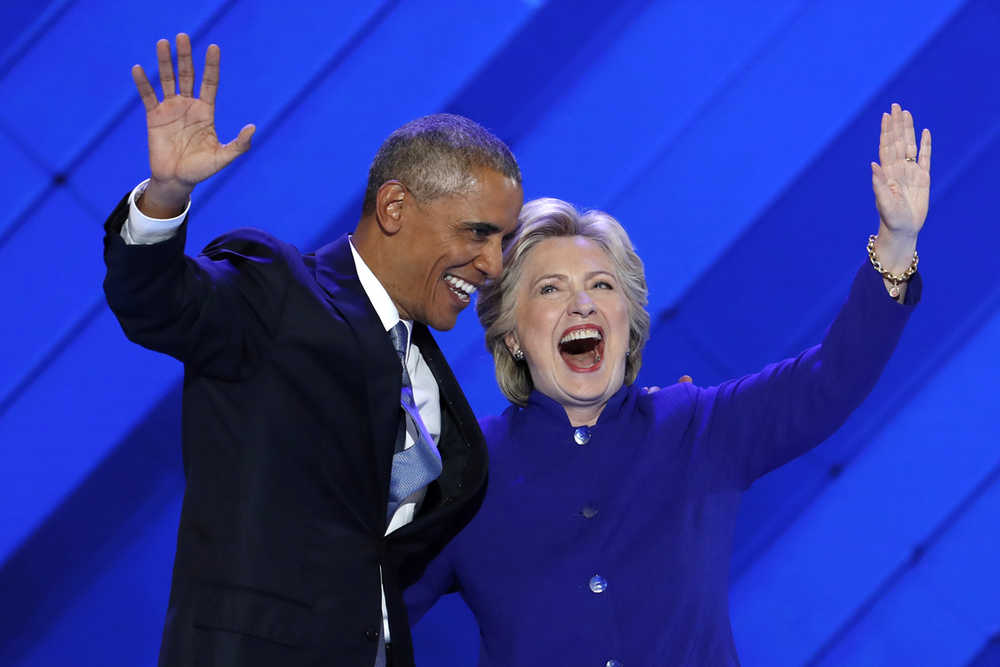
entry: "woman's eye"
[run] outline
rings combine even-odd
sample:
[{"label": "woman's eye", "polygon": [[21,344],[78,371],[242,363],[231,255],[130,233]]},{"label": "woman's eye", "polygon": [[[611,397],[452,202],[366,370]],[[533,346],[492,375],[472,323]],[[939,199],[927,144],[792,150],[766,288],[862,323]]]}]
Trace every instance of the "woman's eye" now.
[{"label": "woman's eye", "polygon": [[556,291],[556,287],[553,285],[545,285],[540,288],[539,293],[542,294],[548,294],[552,293]]},{"label": "woman's eye", "polygon": [[597,281],[594,286],[601,289],[608,289],[610,290],[614,288],[609,282],[605,281]]}]

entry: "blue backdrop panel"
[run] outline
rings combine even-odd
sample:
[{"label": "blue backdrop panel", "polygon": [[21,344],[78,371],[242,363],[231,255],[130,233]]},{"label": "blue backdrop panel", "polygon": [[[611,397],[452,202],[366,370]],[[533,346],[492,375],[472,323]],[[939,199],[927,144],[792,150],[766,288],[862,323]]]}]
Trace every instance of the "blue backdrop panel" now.
[{"label": "blue backdrop panel", "polygon": [[[65,600],[65,607],[49,619],[48,631],[27,647],[19,661],[4,663],[24,667],[49,667],[66,664],[91,665],[155,665],[168,590],[159,575],[172,567],[172,553],[176,540],[176,524],[180,509],[179,496],[171,499],[159,498],[154,506],[142,508],[120,529],[128,531],[131,539],[126,542],[113,541],[98,553],[85,586],[81,586],[76,597]],[[121,609],[119,614],[109,617],[108,610]]]},{"label": "blue backdrop panel", "polygon": [[[155,8],[143,3],[99,2],[74,2],[39,37],[0,81],[0,92],[6,101],[0,112],[0,121],[26,142],[49,165],[59,168],[66,167],[117,112],[118,103],[123,103],[129,79],[128,68],[135,62],[144,62],[151,46],[148,35],[173,35],[175,25],[196,26],[207,20],[224,2],[194,3],[157,3]],[[126,54],[134,58],[123,67],[122,58]]]},{"label": "blue backdrop panel", "polygon": [[19,217],[49,184],[52,176],[45,166],[36,161],[30,152],[26,152],[16,137],[8,133],[4,127],[0,124],[0,162],[8,167],[5,171],[5,177],[0,184],[0,194],[10,207],[0,219],[0,244],[16,225]]},{"label": "blue backdrop panel", "polygon": [[[222,48],[216,122],[222,141],[233,139],[244,124],[253,123],[258,126],[249,160],[268,139],[283,116],[312,92],[317,79],[349,52],[356,39],[363,38],[385,14],[390,3],[311,3],[292,13],[279,2],[234,3],[216,16],[214,21],[190,30],[197,73],[194,87],[199,88],[205,50],[211,42],[219,43]],[[83,157],[71,181],[85,199],[104,213],[108,201],[115,201],[148,172],[144,113],[125,70],[121,84],[121,106],[125,114],[109,127],[99,143]],[[131,56],[142,65],[153,82],[158,81],[154,45],[147,38]],[[296,48],[272,48],[276,34],[290,34],[294,31]],[[217,188],[227,172],[198,190],[199,199],[203,199],[207,188]],[[184,24],[176,23],[170,32],[145,31],[155,41],[157,35],[173,36]],[[273,182],[275,171],[266,182]]]},{"label": "blue backdrop panel", "polygon": [[[870,600],[891,575],[910,560],[915,551],[933,548],[937,529],[988,479],[992,469],[1000,464],[994,443],[1000,440],[1000,427],[991,414],[992,397],[982,392],[965,394],[965,418],[956,422],[952,413],[937,408],[952,400],[952,381],[972,387],[989,383],[993,372],[980,363],[1000,339],[1000,316],[963,347],[961,354],[939,369],[911,399],[911,409],[888,419],[877,436],[830,487],[786,528],[782,538],[734,583],[732,595],[734,625],[741,637],[768,634],[773,642],[741,642],[756,651],[744,654],[751,664],[800,664],[849,620],[859,600]],[[961,605],[951,611],[974,617],[981,604],[973,598]],[[970,654],[984,638],[982,626],[963,647]],[[952,650],[963,650],[954,636],[949,641]],[[989,610],[994,623],[1000,623],[1000,612]],[[910,584],[904,579],[894,584],[903,588]],[[956,664],[931,660],[930,664]]]},{"label": "blue backdrop panel", "polygon": [[[996,574],[996,563],[1000,561],[1000,540],[996,530],[990,530],[1000,513],[1000,470],[998,466],[956,512],[957,520],[943,522],[940,529],[887,583],[888,592],[874,600],[861,616],[824,647],[828,650],[819,653],[817,664],[830,665],[903,664],[965,664],[992,638],[1000,634],[1000,619],[995,602],[1000,594],[1000,579]],[[999,664],[995,655],[970,664],[984,666]],[[982,433],[991,435],[994,443],[998,436],[996,425],[992,424]],[[998,333],[994,323],[991,344],[995,346]],[[949,443],[954,441],[943,436],[938,442]]]},{"label": "blue backdrop panel", "polygon": [[[939,362],[970,333],[966,321],[977,327],[986,292],[994,282],[988,248],[977,246],[980,256],[969,261],[980,289],[966,290],[965,249],[943,241],[954,229],[950,221],[964,217],[990,186],[992,165],[979,162],[995,137],[1000,108],[997,90],[980,88],[975,72],[956,76],[953,63],[983,58],[991,43],[990,30],[978,34],[974,25],[997,26],[997,14],[986,2],[966,6],[850,125],[808,171],[718,260],[722,270],[706,274],[675,309],[667,312],[651,343],[652,355],[643,374],[646,379],[659,358],[682,358],[691,365],[684,370],[709,383],[758,368],[767,361],[794,353],[818,339],[844,294],[856,263],[864,260],[857,240],[871,231],[871,200],[859,181],[868,177],[855,156],[870,155],[872,123],[890,99],[912,100],[918,123],[934,127],[937,147],[931,217],[923,238],[942,247],[922,269],[929,277],[927,300],[915,320],[926,324],[908,333],[877,394],[823,447],[761,481],[745,498],[746,511],[737,542],[737,572],[762,541],[768,541],[824,482],[828,472],[835,474],[866,441],[887,412],[893,411]],[[776,248],[794,248],[795,264],[784,269],[761,270],[762,259]],[[841,180],[846,166],[856,175],[842,197],[830,197],[828,186]],[[971,110],[961,122],[947,122],[956,108]],[[986,239],[996,232],[991,226],[978,224],[975,233]],[[742,276],[736,284],[731,279],[733,273]],[[822,243],[815,242],[822,226]]]},{"label": "blue backdrop panel", "polygon": [[[892,72],[910,58],[957,3],[922,2],[921,11],[898,13],[899,5],[883,3],[876,8],[865,2],[811,4],[757,54],[746,62],[742,71],[702,111],[697,122],[675,140],[666,145],[645,172],[608,203],[625,221],[658,219],[664,214],[653,206],[668,201],[668,215],[677,225],[678,233],[654,224],[657,262],[648,263],[647,278],[656,289],[650,300],[654,311],[673,303],[767,205],[835,139],[845,120],[852,117]],[[905,25],[900,34],[885,34],[886,14]],[[877,135],[873,133],[867,151],[856,155],[854,164],[866,164]],[[861,191],[846,180],[842,197]],[[880,12],[868,21],[859,21],[857,16]],[[802,216],[786,220],[789,225],[802,224]],[[815,207],[800,213],[814,215]],[[845,168],[842,179],[851,177]],[[784,254],[770,255],[785,260]]]},{"label": "blue backdrop panel", "polygon": [[89,360],[89,368],[56,364],[48,366],[34,378],[0,419],[0,455],[8,478],[2,487],[0,547],[6,557],[52,513],[72,490],[85,480],[98,463],[118,446],[131,429],[136,419],[143,417],[152,397],[160,396],[162,382],[178,381],[182,373],[179,365],[166,357],[150,354],[124,341],[116,320],[107,310],[100,309],[86,328],[66,344],[65,353]]},{"label": "blue backdrop panel", "polygon": [[[0,607],[0,627],[5,628],[0,645],[0,664],[18,664],[18,656],[33,651],[36,644],[49,646],[48,651],[68,650],[76,640],[72,625],[53,626],[53,619],[59,618],[69,606],[89,611],[91,619],[103,619],[124,634],[136,647],[155,647],[158,643],[169,580],[158,575],[169,570],[178,516],[177,508],[183,486],[178,440],[180,436],[179,395],[174,395],[156,410],[156,415],[126,435],[115,450],[107,455],[75,490],[66,496],[45,521],[5,562],[0,572],[0,584],[6,603]],[[143,586],[153,593],[139,603],[131,600],[109,605],[100,595],[90,592],[98,575],[110,585],[120,588],[136,572],[143,573]],[[138,551],[131,546],[134,541],[144,541],[151,535],[170,535],[171,544]],[[146,618],[159,619],[160,624],[150,625]],[[130,555],[124,559],[117,554],[127,550]]]}]

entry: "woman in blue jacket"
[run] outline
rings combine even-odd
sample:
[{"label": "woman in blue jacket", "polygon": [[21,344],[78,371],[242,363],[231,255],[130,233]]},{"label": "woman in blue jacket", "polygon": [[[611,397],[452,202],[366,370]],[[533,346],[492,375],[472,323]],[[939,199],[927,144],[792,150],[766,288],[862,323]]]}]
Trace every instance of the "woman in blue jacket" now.
[{"label": "woman in blue jacket", "polygon": [[728,613],[728,571],[740,494],[758,477],[800,455],[832,434],[869,392],[892,353],[921,289],[914,248],[929,205],[930,134],[924,129],[918,156],[911,115],[895,105],[883,115],[878,164],[871,163],[880,224],[846,301],[820,345],[756,373],[706,389],[683,383],[649,394],[634,385],[649,329],[643,268],[623,228],[607,214],[596,211],[581,214],[560,199],[538,199],[523,206],[519,231],[505,250],[503,278],[481,292],[478,309],[501,389],[513,404],[500,416],[482,421],[491,456],[490,483],[481,511],[405,594],[414,624],[440,595],[457,589],[476,616],[481,632],[480,665],[737,666]]}]

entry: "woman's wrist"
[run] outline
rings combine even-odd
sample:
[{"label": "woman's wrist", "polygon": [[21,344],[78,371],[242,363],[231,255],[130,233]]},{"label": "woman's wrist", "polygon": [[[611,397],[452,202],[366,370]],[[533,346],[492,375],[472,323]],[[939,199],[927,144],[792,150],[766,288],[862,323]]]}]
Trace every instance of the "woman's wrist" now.
[{"label": "woman's wrist", "polygon": [[883,222],[880,226],[874,248],[874,254],[883,269],[888,273],[897,275],[903,274],[914,261],[915,257],[918,233],[909,233],[891,230]]}]

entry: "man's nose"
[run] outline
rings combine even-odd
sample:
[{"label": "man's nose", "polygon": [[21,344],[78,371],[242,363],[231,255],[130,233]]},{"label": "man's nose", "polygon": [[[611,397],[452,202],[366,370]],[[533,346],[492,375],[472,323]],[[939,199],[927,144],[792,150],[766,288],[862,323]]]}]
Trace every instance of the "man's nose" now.
[{"label": "man's nose", "polygon": [[489,242],[477,258],[474,265],[477,270],[484,274],[487,278],[494,279],[498,278],[502,270],[502,255],[501,240],[498,235]]}]

